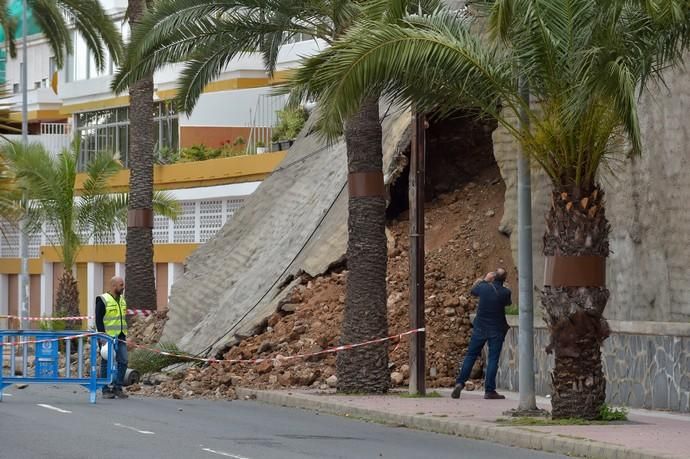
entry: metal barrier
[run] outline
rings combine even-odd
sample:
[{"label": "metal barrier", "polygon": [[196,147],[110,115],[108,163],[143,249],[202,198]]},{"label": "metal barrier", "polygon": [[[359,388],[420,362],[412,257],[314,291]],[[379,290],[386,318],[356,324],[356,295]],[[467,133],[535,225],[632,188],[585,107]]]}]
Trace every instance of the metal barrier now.
[{"label": "metal barrier", "polygon": [[[2,398],[4,388],[13,384],[80,384],[90,391],[90,403],[95,403],[98,389],[111,383],[114,374],[115,352],[118,344],[116,340],[103,334],[68,331],[0,330],[0,355],[2,355],[2,364],[0,368],[0,402]],[[108,347],[106,375],[99,375],[99,341]],[[86,356],[88,356],[89,365],[85,366]]]}]

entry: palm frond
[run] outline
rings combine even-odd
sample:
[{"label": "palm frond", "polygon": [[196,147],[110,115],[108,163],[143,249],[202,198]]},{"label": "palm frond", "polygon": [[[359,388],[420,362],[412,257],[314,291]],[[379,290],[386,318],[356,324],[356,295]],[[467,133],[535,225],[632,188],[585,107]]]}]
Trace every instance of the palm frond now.
[{"label": "palm frond", "polygon": [[[127,60],[114,79],[112,87],[115,92],[123,92],[134,82],[171,63],[187,63],[180,81],[178,101],[181,108],[187,111],[192,109],[206,85],[218,77],[230,61],[246,54],[257,53],[262,54],[267,72],[272,73],[276,66],[280,47],[297,34],[307,34],[329,42],[335,34],[336,21],[330,16],[336,14],[332,2],[321,0],[305,0],[298,2],[290,0],[228,0],[209,2],[198,0],[161,0],[148,14],[134,33],[128,51]],[[353,7],[338,11],[338,15],[352,15]]]},{"label": "palm frond", "polygon": [[107,49],[114,63],[118,64],[123,58],[123,49],[122,38],[113,21],[107,14],[98,0],[59,0],[58,3],[62,11],[72,18],[77,32],[85,39],[87,46],[93,54],[96,65],[99,71],[103,71],[107,62],[105,50]]},{"label": "palm frond", "polygon": [[16,46],[15,35],[17,30],[18,22],[15,17],[11,15],[6,1],[0,3],[0,26],[4,32],[5,40],[5,48],[11,58],[16,58]]},{"label": "palm frond", "polygon": [[136,349],[131,352],[129,356],[129,367],[137,371],[142,375],[159,372],[170,365],[191,361],[174,343],[161,343],[155,346],[156,350],[162,351],[174,355],[164,355],[153,350],[143,349]]},{"label": "palm frond", "polygon": [[[487,20],[486,34],[477,33],[477,23],[468,20],[464,12],[453,12],[443,8],[390,21],[383,12],[385,0],[373,0],[368,8],[385,16],[374,21],[370,18],[362,20],[329,49],[303,60],[302,66],[280,92],[291,91],[291,103],[308,98],[318,100],[320,120],[316,126],[330,136],[339,135],[344,121],[357,111],[363,99],[380,93],[395,103],[443,116],[459,108],[479,108],[484,115],[493,117],[517,139],[557,186],[588,188],[594,186],[600,166],[620,152],[621,136],[625,137],[635,155],[642,149],[635,91],[644,88],[648,81],[660,82],[667,67],[681,63],[690,43],[690,9],[686,0],[659,2],[628,0],[601,2],[594,0],[482,0],[471,3]],[[538,107],[526,107],[516,88],[519,78],[527,82]],[[512,122],[522,108],[526,110],[532,129],[519,129]],[[404,12],[404,0],[390,0],[391,18]]]},{"label": "palm frond", "polygon": [[47,38],[55,58],[56,63],[60,68],[64,65],[67,50],[72,48],[72,38],[67,24],[57,1],[51,0],[29,0],[27,4],[34,14],[33,15],[41,30]]}]

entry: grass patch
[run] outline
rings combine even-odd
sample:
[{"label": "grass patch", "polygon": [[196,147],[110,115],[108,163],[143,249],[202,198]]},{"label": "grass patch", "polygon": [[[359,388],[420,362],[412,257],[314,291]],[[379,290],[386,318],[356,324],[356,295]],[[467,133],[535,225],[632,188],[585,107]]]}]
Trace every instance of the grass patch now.
[{"label": "grass patch", "polygon": [[433,392],[427,392],[427,394],[425,395],[421,395],[418,393],[413,394],[407,393],[400,393],[399,396],[403,398],[442,398],[442,395],[436,391],[431,391]]},{"label": "grass patch", "polygon": [[588,420],[577,418],[553,419],[549,417],[542,418],[528,417],[500,418],[496,420],[497,424],[515,426],[554,426],[577,425],[605,425],[614,422],[628,421],[628,410],[624,408],[612,408],[606,405],[602,405],[600,409],[599,418],[595,420]]},{"label": "grass patch", "polygon": [[517,305],[510,305],[505,307],[505,314],[508,315],[519,315],[519,306]]},{"label": "grass patch", "polygon": [[624,408],[612,408],[605,404],[601,406],[599,414],[599,419],[602,421],[612,422],[615,421],[628,421],[628,410]]},{"label": "grass patch", "polygon": [[577,425],[603,425],[609,423],[605,421],[592,421],[576,418],[557,419],[545,418],[519,417],[515,418],[500,418],[496,420],[497,424],[512,426],[554,426]]}]

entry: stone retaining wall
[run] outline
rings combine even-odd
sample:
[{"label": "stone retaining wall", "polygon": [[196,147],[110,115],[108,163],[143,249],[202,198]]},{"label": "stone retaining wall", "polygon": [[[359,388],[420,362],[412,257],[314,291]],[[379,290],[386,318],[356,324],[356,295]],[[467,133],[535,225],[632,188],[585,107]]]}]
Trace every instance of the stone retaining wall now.
[{"label": "stone retaining wall", "polygon": [[[603,349],[605,374],[607,379],[607,401],[612,405],[683,412],[690,412],[690,324],[653,322],[628,322],[610,321],[612,335],[605,341]],[[518,337],[517,316],[509,317],[512,329],[508,332],[500,361],[497,383],[499,388],[514,391],[518,391]],[[553,368],[553,356],[546,354],[544,350],[549,341],[548,331],[543,324],[535,324],[535,386],[537,395],[546,395],[551,393],[550,373]]]}]

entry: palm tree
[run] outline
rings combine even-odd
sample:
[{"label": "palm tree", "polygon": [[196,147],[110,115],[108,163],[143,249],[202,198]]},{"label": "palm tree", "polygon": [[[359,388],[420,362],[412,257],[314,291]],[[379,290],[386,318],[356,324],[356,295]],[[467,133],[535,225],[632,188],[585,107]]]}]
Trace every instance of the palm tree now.
[{"label": "palm tree", "polygon": [[[142,309],[155,309],[157,300],[153,259],[153,175],[154,153],[153,108],[153,72],[149,72],[132,81],[129,89],[130,109],[129,154],[128,163],[130,170],[129,186],[131,195],[127,228],[126,251],[126,267],[128,281],[138,286],[129,292],[128,302]],[[134,35],[146,27],[141,22],[146,12],[155,3],[151,0],[129,0],[127,13]]]},{"label": "palm tree", "polygon": [[[8,166],[8,179],[12,180],[18,189],[25,192],[29,201],[27,213],[30,231],[35,232],[44,227],[53,227],[57,237],[49,242],[57,251],[64,270],[59,282],[55,305],[57,314],[72,316],[78,315],[79,300],[76,280],[73,271],[80,248],[92,240],[98,242],[124,223],[128,202],[127,194],[109,194],[107,188],[108,180],[121,169],[120,163],[109,154],[99,154],[86,165],[86,178],[80,196],[75,190],[79,152],[79,142],[75,141],[70,149],[63,150],[58,156],[50,154],[39,144],[31,144],[25,147],[20,144],[10,143],[0,151],[2,162]],[[177,203],[167,194],[157,193],[154,202],[157,213],[174,219],[179,212]]]},{"label": "palm tree", "polygon": [[[88,48],[92,52],[97,68],[102,71],[105,67],[107,62],[107,50],[115,63],[119,62],[123,52],[120,34],[98,0],[27,0],[27,5],[34,19],[51,46],[57,66],[62,69],[65,61],[66,54],[72,51],[72,33],[69,28],[71,24],[84,39]],[[10,12],[11,0],[0,0],[0,26],[4,31],[6,44],[12,58],[16,57],[15,35],[18,24],[16,19]]]},{"label": "palm tree", "polygon": [[[137,79],[171,63],[186,62],[181,76],[178,101],[182,111],[191,112],[206,85],[218,77],[231,60],[244,54],[257,52],[262,54],[267,71],[272,75],[276,67],[280,47],[297,34],[306,34],[329,43],[341,35],[360,14],[376,16],[401,14],[380,7],[369,9],[368,2],[349,0],[233,0],[212,3],[203,0],[160,0],[139,29],[135,30],[126,62],[112,86],[120,92]],[[387,253],[385,231],[385,198],[383,192],[381,129],[377,95],[372,95],[359,110],[348,117],[344,133],[347,148],[350,189],[347,257],[349,270],[344,321],[341,339],[343,343],[357,342],[388,335],[386,285]],[[386,392],[389,386],[388,352],[386,343],[339,353],[338,358],[338,390],[353,392]],[[424,0],[423,5],[436,5],[436,1]],[[361,188],[356,185],[366,181],[370,187]]]},{"label": "palm tree", "polygon": [[5,161],[0,158],[0,237],[4,237],[9,225],[16,223],[16,219],[20,214],[17,204],[19,197],[17,187],[12,179],[12,175],[8,165]]},{"label": "palm tree", "polygon": [[[554,417],[596,418],[605,400],[606,382],[602,371],[601,346],[609,331],[603,314],[609,295],[603,276],[609,249],[609,225],[605,215],[604,194],[597,175],[611,157],[622,153],[626,145],[630,155],[639,155],[642,149],[636,106],[636,90],[663,78],[662,70],[681,61],[690,38],[690,10],[686,1],[648,2],[625,0],[598,2],[583,0],[500,0],[476,2],[479,21],[467,11],[438,10],[431,14],[409,16],[403,25],[361,21],[329,49],[309,59],[294,76],[293,84],[303,92],[319,98],[322,130],[336,133],[343,120],[358,112],[369,98],[382,92],[395,101],[441,117],[461,107],[479,109],[483,116],[493,117],[506,129],[549,177],[553,188],[544,237],[544,252],[551,274],[546,276],[542,299],[552,339],[547,351],[555,351],[552,404]],[[519,94],[518,79],[528,83],[537,106],[528,106]],[[526,113],[531,128],[514,125],[522,110]]]}]

